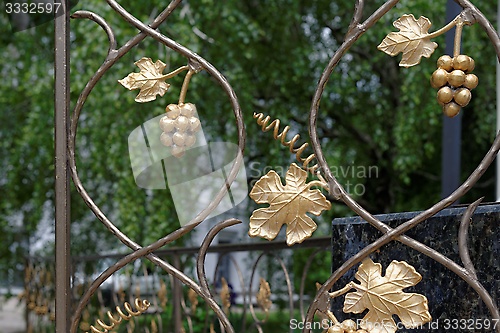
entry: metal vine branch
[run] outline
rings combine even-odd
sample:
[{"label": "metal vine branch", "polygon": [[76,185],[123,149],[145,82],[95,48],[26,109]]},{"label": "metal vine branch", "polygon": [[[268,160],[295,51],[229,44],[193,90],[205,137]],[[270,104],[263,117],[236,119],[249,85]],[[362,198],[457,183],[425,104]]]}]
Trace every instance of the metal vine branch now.
[{"label": "metal vine branch", "polygon": [[[388,0],[372,13],[365,13],[364,0],[356,0],[353,17],[343,42],[335,52],[320,78],[311,102],[308,126],[313,153],[305,159],[301,157],[309,143],[297,147],[298,135],[287,141],[288,126],[280,132],[280,121],[257,113],[253,116],[264,131],[273,130],[273,137],[287,147],[302,165],[291,164],[286,174],[284,185],[276,171],[271,171],[256,182],[249,196],[258,203],[266,203],[269,207],[256,209],[250,218],[249,235],[273,240],[285,223],[287,245],[299,244],[312,235],[317,226],[308,213],[318,215],[332,207],[320,189],[343,203],[382,234],[379,238],[345,261],[321,284],[303,319],[305,323],[312,323],[316,314],[322,313],[333,321],[327,332],[394,333],[397,329],[392,315],[396,315],[406,328],[415,327],[431,320],[432,309],[428,309],[426,297],[417,293],[407,293],[402,290],[416,284],[423,278],[409,263],[394,260],[387,268],[383,277],[381,265],[372,262],[369,255],[389,242],[396,241],[417,251],[449,269],[475,290],[488,309],[493,319],[500,320],[498,306],[479,280],[469,255],[467,243],[467,229],[472,215],[480,200],[469,206],[462,219],[458,240],[458,249],[462,264],[456,262],[428,246],[404,234],[462,197],[480,178],[495,158],[500,147],[500,134],[475,170],[455,192],[410,220],[393,229],[368,212],[347,193],[330,169],[324,155],[317,130],[320,101],[328,81],[339,62],[349,49],[367,30],[372,28],[399,0]],[[227,194],[239,171],[243,158],[239,153],[231,165],[226,182],[202,211],[187,224],[147,245],[141,246],[123,232],[102,210],[88,193],[77,171],[76,138],[82,110],[94,87],[113,65],[146,37],[150,37],[186,58],[187,64],[164,75],[165,63],[144,57],[135,62],[141,72],[132,73],[118,81],[127,88],[140,90],[135,100],[142,103],[152,101],[165,94],[169,87],[168,79],[187,70],[177,104],[167,104],[165,114],[158,125],[162,131],[160,141],[176,158],[181,158],[195,142],[194,136],[201,127],[195,103],[186,103],[186,96],[191,76],[202,70],[206,71],[225,91],[232,107],[237,131],[239,152],[243,153],[246,139],[242,112],[235,92],[225,77],[204,58],[156,30],[180,4],[182,0],[174,0],[149,24],[141,22],[114,0],[106,0],[110,7],[127,22],[141,32],[118,48],[112,27],[99,15],[86,11],[78,11],[70,17],[77,19],[88,19],[100,25],[108,37],[109,43],[108,54],[80,94],[72,113],[68,138],[68,156],[71,175],[77,191],[98,220],[132,252],[116,261],[90,283],[77,304],[71,322],[70,332],[75,333],[90,301],[104,282],[120,269],[141,258],[148,260],[188,288],[192,313],[196,309],[200,297],[217,319],[223,331],[231,333],[236,332],[228,316],[230,304],[228,288],[224,285],[218,298],[211,291],[205,271],[206,254],[213,239],[224,229],[242,222],[233,218],[217,223],[204,238],[196,259],[196,280],[153,252],[189,233],[210,215]],[[437,98],[447,116],[455,116],[470,100],[470,90],[476,87],[479,79],[471,72],[475,66],[472,58],[460,54],[460,42],[463,25],[479,24],[485,31],[500,57],[500,40],[495,30],[482,13],[469,0],[456,0],[463,10],[451,23],[432,33],[427,33],[432,23],[422,15],[418,20],[412,15],[404,15],[393,24],[400,32],[390,32],[377,48],[391,55],[403,53],[400,65],[406,68],[418,64],[422,57],[429,57],[437,46],[431,39],[456,26],[454,56],[441,56],[438,61],[438,69],[431,77],[432,86],[439,89]],[[128,314],[117,308],[120,320],[108,312],[109,324],[100,319],[96,323],[106,332],[112,329],[122,320],[145,313],[150,302],[136,300],[136,312],[128,303],[124,304]],[[330,307],[331,299],[345,294],[343,313],[360,313],[368,310],[360,326],[349,319],[339,323]],[[262,279],[256,300],[267,316],[271,305],[271,286]],[[338,291],[330,292],[339,278],[359,263],[358,270],[355,277],[359,283],[351,282]],[[251,301],[249,305],[258,331],[263,332]],[[160,285],[159,298],[163,305],[167,303],[165,288]],[[308,172],[319,179],[307,182]],[[304,325],[303,333],[309,333],[312,327]],[[92,325],[91,331],[97,333],[102,331]],[[255,272],[255,266],[250,281],[250,292]],[[293,310],[293,294],[289,300]],[[209,330],[215,331],[212,321]],[[289,288],[289,277],[284,269]],[[279,264],[284,266],[283,260],[278,259]],[[500,333],[500,324],[495,330]],[[314,159],[318,163],[310,166]]]},{"label": "metal vine branch", "polygon": [[429,58],[438,45],[430,40],[441,35],[456,26],[453,57],[446,55],[440,57],[437,62],[438,68],[431,76],[431,86],[438,89],[437,99],[442,108],[445,115],[451,118],[459,114],[461,108],[468,105],[472,97],[470,90],[474,89],[478,84],[478,77],[471,73],[475,66],[474,60],[469,56],[460,54],[463,25],[473,25],[473,20],[468,11],[464,11],[444,27],[432,33],[426,33],[431,25],[431,21],[422,15],[417,21],[412,14],[404,15],[392,24],[401,31],[389,33],[378,47],[378,49],[392,56],[403,53],[402,59],[399,65],[405,67],[410,67],[420,63],[422,56]]},{"label": "metal vine branch", "polygon": [[[320,311],[326,314],[328,319],[334,324],[329,328],[328,333],[337,333],[352,332],[393,333],[397,331],[397,326],[392,316],[396,314],[405,328],[421,328],[423,324],[430,322],[432,318],[428,310],[427,300],[425,296],[414,293],[404,293],[402,289],[416,285],[423,277],[410,265],[405,262],[393,261],[387,268],[385,276],[382,276],[382,266],[368,258],[361,263],[355,276],[360,283],[350,282],[342,289],[323,295],[323,307]],[[348,292],[354,288],[358,291],[348,293],[345,298],[343,310],[346,313],[361,313],[369,309],[364,318],[357,323],[350,319],[339,322],[329,308],[329,301]]]},{"label": "metal vine branch", "polygon": [[[381,275],[381,265],[366,258],[359,267],[355,277],[361,284],[351,282],[345,287],[357,289],[357,291],[346,294],[343,311],[347,313],[362,313],[367,309],[369,310],[362,320],[360,326],[367,331],[375,333],[396,333],[397,327],[391,315],[397,315],[406,328],[417,328],[432,320],[428,308],[426,296],[414,293],[404,293],[402,289],[416,285],[423,277],[410,265],[405,262],[393,261],[387,268],[385,276]],[[330,294],[332,298],[343,293],[346,289]]]},{"label": "metal vine branch", "polygon": [[429,41],[433,38],[440,36],[456,26],[457,27],[454,44],[454,57],[460,53],[461,37],[462,29],[463,25],[471,25],[473,22],[465,17],[464,11],[444,27],[432,33],[427,33],[432,23],[428,18],[422,16],[417,20],[412,14],[404,15],[392,24],[401,31],[397,32],[392,32],[388,34],[377,48],[382,51],[394,57],[402,51],[403,56],[399,66],[406,67],[410,67],[420,63],[422,56],[429,58],[438,46],[437,43]]}]

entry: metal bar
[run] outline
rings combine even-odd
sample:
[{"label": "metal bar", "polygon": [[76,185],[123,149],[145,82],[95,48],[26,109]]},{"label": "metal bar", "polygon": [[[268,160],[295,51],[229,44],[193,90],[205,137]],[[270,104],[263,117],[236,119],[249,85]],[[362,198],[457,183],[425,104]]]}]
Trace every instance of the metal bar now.
[{"label": "metal bar", "polygon": [[[461,156],[461,142],[462,112],[453,118],[442,115],[443,122],[442,135],[442,157],[441,178],[442,190],[441,197],[446,198],[458,188],[460,184]],[[461,11],[461,7],[453,0],[448,0],[446,10],[446,21],[448,22],[454,19]],[[455,27],[446,33],[445,38],[445,53],[453,57],[455,31]]]},{"label": "metal bar", "polygon": [[[29,302],[29,297],[26,297],[24,301],[24,317],[26,325],[26,332],[31,332],[33,331],[31,322],[29,316],[29,306],[28,308]],[[30,263],[31,259],[27,258],[26,257],[25,264],[24,275],[23,284],[25,292],[29,290],[30,290],[29,282],[27,279],[27,271],[29,268]]]},{"label": "metal bar", "polygon": [[[207,253],[224,253],[233,252],[272,251],[282,249],[290,249],[290,246],[286,245],[286,241],[274,241],[272,242],[242,243],[214,245],[208,247]],[[302,243],[294,245],[292,249],[295,250],[301,248],[320,248],[329,247],[331,244],[331,238],[328,236],[305,239]],[[154,254],[160,257],[164,257],[169,255],[194,254],[198,253],[201,247],[173,247],[171,248],[155,251]],[[87,261],[92,261],[102,259],[114,258],[114,259],[126,257],[126,254],[120,253],[115,253],[111,254],[78,256],[73,257],[74,262]]]},{"label": "metal bar", "polygon": [[[173,315],[175,332],[178,333],[183,332],[182,319],[182,303],[181,305],[182,297],[182,287],[181,283],[178,279],[174,278],[173,281],[173,306],[174,304]],[[174,255],[173,265],[176,269],[181,269],[180,259],[179,255]]]},{"label": "metal bar", "polygon": [[[496,95],[497,99],[496,104],[496,132],[498,133],[500,130],[500,63],[497,57],[496,62]],[[496,159],[496,187],[495,198],[498,203],[500,200],[500,159]],[[500,22],[500,0],[497,3],[497,22]],[[497,31],[500,35],[500,26],[497,26]]]},{"label": "metal bar", "polygon": [[70,208],[69,175],[67,151],[68,146],[69,112],[69,7],[69,0],[61,1],[61,11],[55,18],[55,57],[54,61],[55,77],[55,103],[54,108],[55,120],[54,124],[55,128],[55,226],[56,249],[55,258],[56,263],[55,278],[55,311],[56,315],[55,328],[56,333],[69,333],[71,308],[70,287]]}]

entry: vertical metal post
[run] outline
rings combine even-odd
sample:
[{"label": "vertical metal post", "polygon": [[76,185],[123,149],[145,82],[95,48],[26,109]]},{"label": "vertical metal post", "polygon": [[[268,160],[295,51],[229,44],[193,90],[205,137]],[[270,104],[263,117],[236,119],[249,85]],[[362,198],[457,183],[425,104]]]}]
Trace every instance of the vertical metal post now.
[{"label": "vertical metal post", "polygon": [[[497,57],[496,62],[497,63],[496,70],[496,95],[497,99],[496,103],[497,105],[496,110],[496,133],[500,132],[500,64]],[[500,200],[500,158],[496,158],[496,189],[495,198],[498,203]],[[500,0],[497,3],[497,22],[500,22]],[[500,26],[497,26],[497,30],[500,34]]]},{"label": "vertical metal post", "polygon": [[[182,299],[182,285],[178,279],[174,278],[173,281],[173,298],[174,306],[173,313],[175,333],[179,333],[184,331],[182,325],[182,313],[181,311],[182,307],[181,303]],[[175,268],[179,269],[181,268],[180,257],[178,253],[174,253],[173,264]]]},{"label": "vertical metal post", "polygon": [[56,315],[55,328],[56,333],[68,333],[70,329],[71,300],[70,295],[70,203],[68,158],[67,157],[69,120],[68,122],[70,93],[69,86],[69,0],[61,0],[60,12],[56,13],[55,22],[55,84],[54,88],[55,94],[55,104],[54,108],[55,118],[54,124],[55,128],[55,234],[56,241],[55,258],[56,263],[55,276],[55,311]]},{"label": "vertical metal post", "polygon": [[[29,316],[29,310],[28,306],[29,302],[30,302],[29,297],[26,297],[24,303],[24,317],[26,325],[26,331],[27,333],[31,333],[33,330],[31,326],[31,324]],[[23,282],[23,286],[25,291],[31,291],[29,284],[29,283],[26,278],[29,265],[29,263],[31,259],[26,258],[25,263],[25,267],[23,272],[24,274]],[[27,293],[26,296],[28,296],[29,295]]]},{"label": "vertical metal post", "polygon": [[[442,198],[446,197],[452,193],[460,184],[461,160],[461,126],[462,112],[458,115],[451,119],[444,115],[443,116],[442,145],[442,170],[441,174],[442,184]],[[461,11],[461,7],[453,0],[447,0],[446,21],[448,22],[454,19]],[[446,42],[445,53],[453,57],[455,27],[453,29],[447,32],[445,37]]]}]

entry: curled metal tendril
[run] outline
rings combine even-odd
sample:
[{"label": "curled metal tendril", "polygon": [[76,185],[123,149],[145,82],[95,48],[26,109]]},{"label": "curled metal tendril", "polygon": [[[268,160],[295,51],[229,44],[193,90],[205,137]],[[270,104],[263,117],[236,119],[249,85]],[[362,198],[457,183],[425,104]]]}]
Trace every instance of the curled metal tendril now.
[{"label": "curled metal tendril", "polygon": [[106,312],[110,322],[111,323],[107,324],[102,320],[98,318],[96,322],[103,330],[101,330],[92,325],[90,327],[91,333],[106,333],[112,330],[124,320],[129,320],[133,317],[139,316],[143,313],[148,309],[150,305],[149,301],[136,298],[134,303],[135,305],[136,311],[134,311],[131,305],[127,302],[124,303],[125,312],[118,306],[116,308],[118,315],[116,318],[110,311]]},{"label": "curled metal tendril", "polygon": [[117,46],[117,42],[114,33],[112,29],[109,25],[102,17],[97,14],[90,11],[81,10],[71,14],[71,18],[75,19],[76,18],[84,18],[89,19],[95,22],[103,28],[107,35],[109,40],[108,55],[112,52],[116,51]]},{"label": "curled metal tendril", "polygon": [[272,130],[274,139],[279,140],[283,146],[288,147],[290,152],[296,155],[296,159],[301,163],[304,169],[314,174],[318,168],[317,164],[310,166],[309,165],[315,158],[315,154],[311,154],[305,159],[301,156],[305,150],[309,145],[308,143],[304,143],[297,148],[297,142],[300,138],[299,134],[294,135],[290,141],[286,141],[286,136],[290,129],[290,126],[286,125],[280,133],[280,120],[278,119],[271,120],[271,116],[266,116],[262,113],[254,113],[252,118],[255,118],[257,123],[262,129],[262,131],[266,132]]}]

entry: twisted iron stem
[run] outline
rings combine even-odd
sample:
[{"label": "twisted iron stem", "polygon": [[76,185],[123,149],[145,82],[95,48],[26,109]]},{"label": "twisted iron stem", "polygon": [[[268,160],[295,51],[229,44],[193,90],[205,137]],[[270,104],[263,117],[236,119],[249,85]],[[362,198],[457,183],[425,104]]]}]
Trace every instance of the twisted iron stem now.
[{"label": "twisted iron stem", "polygon": [[272,130],[273,132],[273,138],[280,141],[283,146],[288,147],[290,152],[296,155],[296,158],[299,163],[302,163],[302,166],[305,170],[314,174],[318,168],[317,164],[310,166],[309,165],[315,157],[315,154],[311,154],[305,159],[301,156],[305,150],[309,145],[308,143],[304,143],[297,148],[297,142],[300,138],[299,134],[294,135],[290,141],[286,141],[286,136],[290,129],[290,126],[286,125],[280,133],[280,120],[278,119],[271,120],[271,116],[266,116],[262,113],[254,113],[252,118],[256,119],[257,124],[262,127],[262,131],[266,132]]}]

